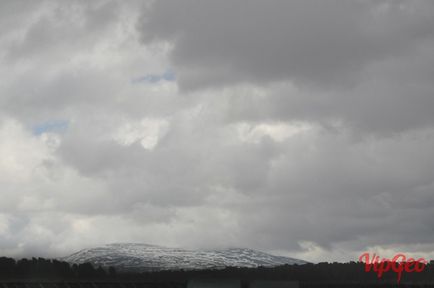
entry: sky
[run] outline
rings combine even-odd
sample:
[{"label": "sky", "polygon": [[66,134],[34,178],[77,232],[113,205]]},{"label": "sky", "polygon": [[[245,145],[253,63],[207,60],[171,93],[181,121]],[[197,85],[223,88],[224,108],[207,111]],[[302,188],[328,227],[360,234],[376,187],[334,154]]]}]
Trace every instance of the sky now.
[{"label": "sky", "polygon": [[241,0],[223,1],[201,0],[129,0],[0,0],[0,254],[13,257],[61,257],[81,249],[116,242],[129,242],[195,249],[246,247],[311,261],[355,261],[366,251],[390,257],[399,252],[434,260],[434,19],[434,1],[342,0]]}]

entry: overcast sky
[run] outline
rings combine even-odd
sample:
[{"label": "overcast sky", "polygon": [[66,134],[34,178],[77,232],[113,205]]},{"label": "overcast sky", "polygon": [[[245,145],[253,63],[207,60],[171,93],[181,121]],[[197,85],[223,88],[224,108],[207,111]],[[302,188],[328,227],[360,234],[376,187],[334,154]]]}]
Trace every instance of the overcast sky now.
[{"label": "overcast sky", "polygon": [[434,1],[233,0],[229,1],[193,0],[172,1],[72,0],[0,0],[0,254],[8,256],[64,256],[79,249],[115,242],[137,242],[175,247],[200,248],[247,247],[313,261],[356,261],[362,252],[369,251],[390,257],[396,252],[406,252],[419,257],[434,259]]}]

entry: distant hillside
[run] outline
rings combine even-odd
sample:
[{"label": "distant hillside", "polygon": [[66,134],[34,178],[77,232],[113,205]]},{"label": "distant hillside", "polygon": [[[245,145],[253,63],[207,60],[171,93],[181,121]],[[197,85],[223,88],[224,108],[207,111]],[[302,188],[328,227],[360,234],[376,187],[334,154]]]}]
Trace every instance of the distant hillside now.
[{"label": "distant hillside", "polygon": [[175,248],[170,248],[146,244],[124,243],[118,243],[82,250],[61,259],[65,261],[76,264],[89,262],[97,266],[101,265],[104,267],[113,266],[119,271],[128,271],[135,272],[169,270],[178,270],[183,269],[187,270],[232,267],[260,267],[258,266],[271,267],[287,264],[304,264],[308,262],[301,260],[287,257],[270,255],[266,253],[250,249],[242,248],[234,248],[219,250],[191,250]]}]

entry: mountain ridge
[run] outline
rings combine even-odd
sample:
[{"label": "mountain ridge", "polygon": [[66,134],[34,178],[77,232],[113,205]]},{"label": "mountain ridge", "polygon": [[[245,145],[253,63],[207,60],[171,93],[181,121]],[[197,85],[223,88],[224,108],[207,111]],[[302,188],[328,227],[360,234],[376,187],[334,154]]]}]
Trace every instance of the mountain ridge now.
[{"label": "mountain ridge", "polygon": [[223,249],[205,250],[196,250],[180,248],[173,248],[149,244],[135,243],[112,243],[97,247],[83,249],[61,259],[72,264],[77,264],[89,262],[96,266],[108,267],[113,266],[119,271],[137,272],[171,270],[182,270],[219,269],[227,267],[271,267],[288,264],[296,264],[300,265],[309,263],[303,260],[282,256],[277,256],[253,249],[237,247]]}]

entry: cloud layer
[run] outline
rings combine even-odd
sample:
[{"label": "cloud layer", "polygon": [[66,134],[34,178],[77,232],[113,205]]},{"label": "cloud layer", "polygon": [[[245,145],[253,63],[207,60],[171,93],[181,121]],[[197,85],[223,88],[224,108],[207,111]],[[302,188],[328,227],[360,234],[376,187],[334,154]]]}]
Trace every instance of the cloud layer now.
[{"label": "cloud layer", "polygon": [[312,261],[355,260],[361,251],[372,250],[387,254],[396,251],[406,251],[428,258],[433,257],[434,155],[431,151],[434,143],[434,88],[432,80],[434,61],[434,6],[431,1],[246,1],[108,1],[77,1],[24,1],[0,2],[0,156],[0,253],[13,256],[39,255],[57,256],[107,242],[140,242],[183,247],[212,247],[245,246],[302,258]]}]

